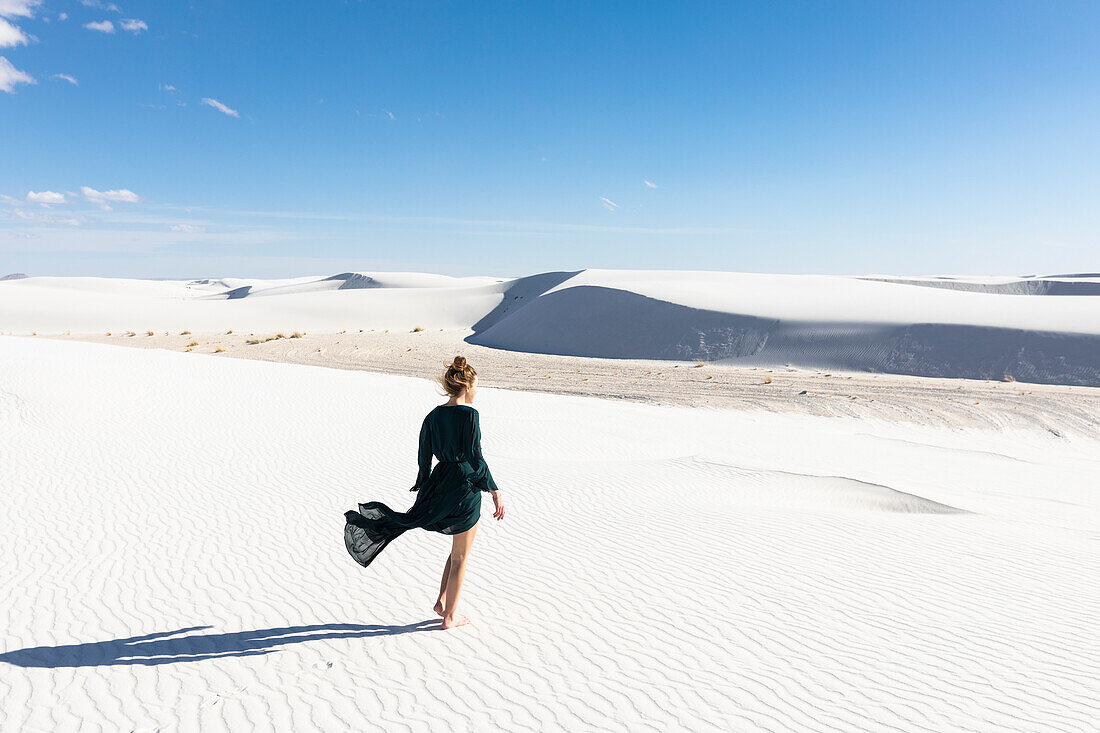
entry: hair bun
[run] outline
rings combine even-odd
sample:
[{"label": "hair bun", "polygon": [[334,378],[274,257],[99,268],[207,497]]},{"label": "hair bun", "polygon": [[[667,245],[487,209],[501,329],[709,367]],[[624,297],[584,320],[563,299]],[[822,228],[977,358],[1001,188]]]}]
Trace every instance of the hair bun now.
[{"label": "hair bun", "polygon": [[452,368],[458,370],[464,370],[467,364],[465,357],[458,355],[460,356],[455,356],[452,364]]}]

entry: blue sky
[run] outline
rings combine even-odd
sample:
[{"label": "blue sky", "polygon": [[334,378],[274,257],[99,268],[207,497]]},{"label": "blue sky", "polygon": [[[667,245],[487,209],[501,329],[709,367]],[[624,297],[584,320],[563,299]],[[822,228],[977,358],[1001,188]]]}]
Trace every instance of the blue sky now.
[{"label": "blue sky", "polygon": [[1100,269],[1100,2],[338,2],[138,2],[0,0],[0,272],[147,277],[282,276],[373,269],[504,275],[589,267],[848,273],[1055,273]]}]

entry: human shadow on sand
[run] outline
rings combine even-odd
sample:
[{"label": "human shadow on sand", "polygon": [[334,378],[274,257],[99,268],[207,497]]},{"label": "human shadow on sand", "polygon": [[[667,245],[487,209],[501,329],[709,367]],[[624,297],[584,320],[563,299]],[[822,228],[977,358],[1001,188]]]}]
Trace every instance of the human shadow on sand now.
[{"label": "human shadow on sand", "polygon": [[325,624],[261,629],[231,633],[197,633],[213,627],[199,626],[127,638],[68,645],[29,647],[0,654],[0,661],[24,668],[70,668],[109,665],[156,665],[231,657],[243,657],[269,654],[286,645],[319,640],[364,638],[395,635],[439,629],[439,622],[437,618],[406,625]]}]

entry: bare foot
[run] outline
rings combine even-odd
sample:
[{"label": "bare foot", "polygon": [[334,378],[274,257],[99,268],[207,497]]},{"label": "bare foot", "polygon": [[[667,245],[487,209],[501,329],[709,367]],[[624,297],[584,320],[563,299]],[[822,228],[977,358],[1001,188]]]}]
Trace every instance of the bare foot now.
[{"label": "bare foot", "polygon": [[438,600],[433,609],[438,616],[444,616],[444,608],[442,599]]},{"label": "bare foot", "polygon": [[465,625],[470,623],[470,620],[466,617],[448,617],[444,616],[442,623],[442,629],[447,630],[459,626]]}]

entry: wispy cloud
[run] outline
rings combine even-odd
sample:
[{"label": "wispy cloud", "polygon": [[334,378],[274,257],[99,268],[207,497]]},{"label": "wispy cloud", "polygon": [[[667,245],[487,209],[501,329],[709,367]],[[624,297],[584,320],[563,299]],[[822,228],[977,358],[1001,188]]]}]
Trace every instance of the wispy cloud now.
[{"label": "wispy cloud", "polygon": [[132,33],[136,35],[144,31],[148,30],[148,25],[143,21],[139,19],[125,19],[120,21],[120,27],[124,30]]},{"label": "wispy cloud", "polygon": [[205,227],[189,224],[182,223],[180,224],[174,224],[169,227],[171,231],[185,233],[203,233],[207,230]]},{"label": "wispy cloud", "polygon": [[201,104],[204,105],[209,106],[227,115],[235,118],[239,118],[239,113],[216,99],[208,98],[201,98]]},{"label": "wispy cloud", "polygon": [[105,10],[116,13],[121,12],[117,5],[110,3],[105,3],[100,0],[80,0],[81,4],[86,7]]},{"label": "wispy cloud", "polygon": [[644,180],[643,182],[646,187],[650,189],[657,189],[658,185],[648,180]]},{"label": "wispy cloud", "polygon": [[68,14],[64,12],[60,13],[59,13],[57,17],[58,21],[64,21],[68,19]]},{"label": "wispy cloud", "polygon": [[142,200],[138,195],[127,189],[119,189],[115,190],[99,191],[86,186],[81,186],[81,193],[88,201],[97,205],[104,211],[112,211],[110,203],[120,202],[125,203],[137,203]]},{"label": "wispy cloud", "polygon": [[64,204],[68,203],[65,194],[46,190],[41,192],[28,191],[26,198],[27,202],[40,204],[44,206]]},{"label": "wispy cloud", "polygon": [[26,211],[21,209],[16,208],[9,211],[15,218],[25,222],[32,222],[36,224],[47,225],[58,225],[70,227],[80,226],[85,223],[84,220],[75,217],[67,216],[59,216],[45,212]]},{"label": "wispy cloud", "polygon": [[618,204],[605,197],[600,197],[600,200],[603,207],[609,211],[614,211],[620,208]]},{"label": "wispy cloud", "polygon": [[41,0],[0,0],[0,17],[25,17],[29,18],[33,17],[35,9],[41,4]]},{"label": "wispy cloud", "polygon": [[165,91],[171,93],[175,93],[178,89],[172,85],[166,84],[161,84],[159,88],[161,91]]},{"label": "wispy cloud", "polygon": [[13,47],[19,45],[27,45],[29,41],[28,36],[22,32],[20,28],[12,24],[0,17],[0,48]]},{"label": "wispy cloud", "polygon": [[9,93],[13,93],[15,86],[20,83],[33,84],[37,83],[35,79],[28,74],[15,68],[6,58],[0,56],[0,90]]},{"label": "wispy cloud", "polygon": [[115,32],[114,24],[109,20],[105,20],[98,22],[90,22],[84,25],[84,28],[95,31],[111,34]]},{"label": "wispy cloud", "polygon": [[58,73],[59,74],[54,74],[52,78],[66,81],[75,86],[79,85],[77,79],[70,75]]}]

